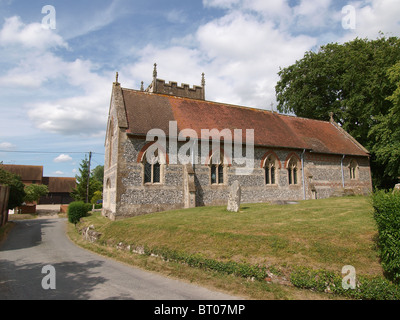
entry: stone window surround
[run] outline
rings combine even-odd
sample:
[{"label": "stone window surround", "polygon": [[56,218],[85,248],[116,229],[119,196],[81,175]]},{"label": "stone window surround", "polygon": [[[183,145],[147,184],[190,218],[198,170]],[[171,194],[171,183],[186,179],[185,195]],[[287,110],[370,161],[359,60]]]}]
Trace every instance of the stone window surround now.
[{"label": "stone window surround", "polygon": [[[263,160],[264,178],[265,185],[270,186],[276,186],[278,185],[279,177],[279,173],[280,165],[279,161],[277,157],[273,152],[269,152],[264,161]],[[272,170],[274,171],[274,175],[272,175]]]},{"label": "stone window surround", "polygon": [[[292,154],[289,154],[285,162],[285,167],[288,173],[288,181],[289,187],[295,187],[300,186],[300,182],[301,178],[300,176],[301,170],[301,160],[298,155],[294,152],[290,153]],[[292,174],[296,174],[295,176]]]},{"label": "stone window surround", "polygon": [[348,166],[350,174],[350,180],[354,181],[359,180],[359,167],[358,163],[355,159],[351,159],[353,160],[350,160],[349,166]]},{"label": "stone window surround", "polygon": [[145,164],[147,161],[146,157],[146,153],[150,147],[151,146],[158,142],[151,142],[147,144],[146,144],[139,153],[137,161],[139,163],[141,163],[142,167],[142,185],[147,187],[152,186],[164,185],[165,183],[165,165],[167,165],[169,161],[167,153],[163,151],[161,147],[160,146],[157,150],[162,154],[159,155],[160,173],[160,182],[153,182],[153,181],[154,167],[152,163],[152,168],[151,172],[152,176],[151,180],[152,182],[145,182]]},{"label": "stone window surround", "polygon": [[[225,155],[223,148],[219,150],[211,151],[208,161],[209,173],[209,177],[210,185],[213,186],[226,186],[227,184],[227,165],[229,165],[229,160]],[[219,178],[221,167],[223,171],[222,173],[223,181],[224,182],[220,183]],[[214,167],[216,176],[215,178],[216,182],[213,183],[212,173]],[[218,158],[217,161],[212,161],[215,160],[215,156],[219,156],[219,160]]]}]

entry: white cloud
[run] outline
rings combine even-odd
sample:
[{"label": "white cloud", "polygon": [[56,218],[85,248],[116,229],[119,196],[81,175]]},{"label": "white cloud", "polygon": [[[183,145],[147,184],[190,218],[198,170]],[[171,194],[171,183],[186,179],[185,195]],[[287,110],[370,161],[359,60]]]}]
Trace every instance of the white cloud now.
[{"label": "white cloud", "polygon": [[63,134],[74,135],[98,136],[104,133],[106,124],[108,108],[108,102],[111,94],[110,92],[112,75],[110,73],[108,78],[102,76],[93,71],[94,67],[90,61],[83,61],[78,59],[73,62],[61,62],[58,77],[62,77],[67,81],[68,85],[84,92],[71,97],[60,99],[54,101],[35,103],[29,106],[28,116],[38,128],[49,132]]},{"label": "white cloud", "polygon": [[206,7],[211,7],[224,8],[224,9],[233,7],[233,6],[238,4],[242,1],[240,0],[203,0],[203,5]]},{"label": "white cloud", "polygon": [[183,10],[173,9],[166,13],[166,17],[167,21],[174,24],[176,23],[180,24],[188,22],[187,21],[187,17]]},{"label": "white cloud", "polygon": [[54,159],[55,164],[56,163],[60,163],[69,162],[73,160],[70,156],[65,154],[61,154],[61,155]]},{"label": "white cloud", "polygon": [[[98,136],[104,133],[106,124],[108,107],[107,100],[110,96],[110,92],[106,91],[106,93],[96,91],[92,95],[84,96],[79,96],[60,100],[48,103],[49,102],[37,103],[32,105],[32,109],[28,113],[29,118],[31,119],[37,128],[53,133],[68,135],[74,135],[92,137]],[[94,96],[97,92],[98,96]]]},{"label": "white cloud", "polygon": [[42,50],[45,50],[49,48],[60,47],[68,48],[68,44],[58,35],[53,31],[48,29],[44,29],[40,23],[34,23],[27,25],[22,22],[20,17],[15,16],[5,19],[3,27],[0,31],[0,46],[20,45],[25,48],[30,48]]},{"label": "white cloud", "polygon": [[[71,135],[99,136],[104,133],[108,107],[106,102],[109,101],[112,75],[110,74],[105,77],[98,74],[98,67],[89,60],[76,59],[75,61],[68,61],[61,57],[61,52],[51,52],[52,47],[68,47],[63,39],[49,30],[42,29],[40,24],[34,23],[26,25],[18,17],[7,18],[3,27],[0,31],[0,53],[10,49],[5,47],[6,44],[14,46],[13,50],[6,53],[9,60],[8,70],[3,70],[0,80],[0,87],[12,88],[41,89],[46,85],[62,87],[59,98],[55,100],[48,99],[41,102],[27,101],[25,105],[29,118],[36,127],[47,132]],[[70,96],[64,93],[67,89],[75,94]]]},{"label": "white cloud", "polygon": [[61,171],[57,171],[52,174],[56,175],[64,175],[64,172]]},{"label": "white cloud", "polygon": [[[316,43],[315,39],[305,36],[293,36],[276,28],[274,24],[267,20],[261,20],[250,14],[245,14],[238,12],[233,12],[220,19],[211,22],[198,29],[197,37],[203,52],[209,56],[213,72],[218,75],[214,85],[207,88],[211,94],[226,102],[237,103],[256,107],[269,108],[271,102],[275,101],[275,88],[279,66],[287,66],[299,58]],[[219,92],[220,84],[227,90],[223,95]]]},{"label": "white cloud", "polygon": [[337,17],[334,13],[332,6],[332,0],[319,0],[317,1],[301,0],[298,6],[293,8],[293,14],[296,19],[296,26],[304,30],[308,30],[318,28],[320,29],[325,28],[328,26],[332,26],[333,21],[337,20]]},{"label": "white cloud", "polygon": [[9,151],[14,150],[15,148],[15,146],[11,143],[7,142],[3,142],[1,143],[0,144],[0,150]]},{"label": "white cloud", "polygon": [[[270,108],[270,104],[275,102],[275,86],[278,79],[279,66],[284,67],[290,65],[303,56],[305,51],[310,50],[316,43],[316,39],[308,36],[293,36],[283,30],[279,30],[274,23],[248,11],[231,10],[221,18],[212,20],[198,28],[197,32],[190,37],[190,44],[178,46],[160,48],[155,45],[149,45],[137,52],[139,57],[138,62],[129,67],[129,73],[133,78],[139,74],[146,75],[151,80],[152,65],[156,61],[158,65],[158,77],[170,81],[184,82],[193,85],[201,85],[201,72],[206,72],[206,99],[229,103],[262,108]],[[135,79],[138,88],[141,79]],[[177,38],[175,43],[179,43]],[[189,38],[186,34],[185,39]]]},{"label": "white cloud", "polygon": [[356,28],[349,31],[342,41],[346,41],[352,39],[357,36],[363,38],[375,39],[379,36],[379,32],[388,33],[389,36],[397,36],[400,32],[400,2],[397,0],[367,0],[363,1],[357,1],[351,2],[348,4],[354,6],[356,15]]},{"label": "white cloud", "polygon": [[[27,99],[23,107],[27,109],[28,117],[36,127],[42,130],[54,133],[96,136],[105,130],[107,100],[109,100],[111,83],[97,73],[97,66],[93,65],[90,60],[77,59],[73,61],[67,61],[62,55],[68,47],[64,39],[51,30],[46,30],[38,23],[24,24],[18,16],[5,19],[4,25],[0,29],[0,60],[1,64],[0,87],[16,91],[20,90],[24,96],[29,96],[30,92],[37,99]],[[59,99],[49,98],[40,102],[37,92],[43,92],[53,87],[59,89]],[[53,91],[53,96],[58,95]],[[73,92],[69,97],[68,92]],[[52,49],[62,49],[56,51]]]},{"label": "white cloud", "polygon": [[45,82],[59,78],[66,75],[66,71],[68,68],[68,64],[60,58],[49,52],[29,52],[18,62],[14,68],[8,70],[8,72],[0,78],[0,85],[6,87],[11,87],[20,86],[30,88],[40,88]]},{"label": "white cloud", "polygon": [[295,3],[290,4],[288,0],[276,0],[272,1],[258,0],[203,0],[203,4],[207,7],[214,7],[228,10],[228,12],[236,11],[258,15],[275,24],[277,29],[284,30],[294,30],[298,33],[305,30],[311,30],[315,28],[321,29],[331,24],[332,20],[340,21],[332,8],[332,0],[300,0]]}]

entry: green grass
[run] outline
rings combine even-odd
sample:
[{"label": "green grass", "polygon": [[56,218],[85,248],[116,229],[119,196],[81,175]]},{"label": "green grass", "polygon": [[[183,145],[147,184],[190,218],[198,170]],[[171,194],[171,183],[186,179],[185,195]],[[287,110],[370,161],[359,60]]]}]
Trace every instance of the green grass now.
[{"label": "green grass", "polygon": [[[96,213],[82,219],[77,229],[93,224],[102,235],[99,241],[93,244],[82,240],[73,225],[69,225],[69,236],[75,242],[85,248],[141,268],[250,299],[308,299],[342,299],[342,296],[315,292],[286,285],[296,267],[303,267],[315,270],[328,270],[340,275],[343,266],[351,265],[356,268],[357,276],[377,276],[381,278],[383,274],[376,243],[377,230],[369,197],[346,197],[308,201],[303,201],[296,205],[242,204],[240,213],[230,213],[223,207],[205,207],[156,213],[113,222]],[[184,262],[187,257],[210,259],[210,263],[226,262],[266,267],[269,275],[274,274],[274,283],[264,281],[254,281],[221,272],[217,269],[195,268]],[[176,256],[181,258],[167,261],[153,256],[133,254],[123,250],[117,250],[116,246],[121,242],[125,245],[148,248],[153,252],[160,252],[172,257]]]},{"label": "green grass", "polygon": [[160,247],[192,254],[201,254],[209,258],[222,261],[232,261],[271,266],[293,266],[298,265],[340,272],[344,265],[353,265],[360,274],[378,275],[382,274],[375,242],[377,232],[369,199],[364,197],[347,197],[301,202],[295,205],[244,204],[238,214],[227,212],[225,207],[206,207],[158,213],[112,222],[96,214],[84,219],[85,224],[94,224],[97,231],[103,234],[100,242],[110,244],[124,243],[139,246]]}]

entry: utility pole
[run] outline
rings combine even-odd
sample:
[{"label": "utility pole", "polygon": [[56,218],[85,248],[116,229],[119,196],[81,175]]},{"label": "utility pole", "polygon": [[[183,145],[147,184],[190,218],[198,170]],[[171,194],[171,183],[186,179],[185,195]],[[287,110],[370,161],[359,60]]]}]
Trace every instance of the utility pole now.
[{"label": "utility pole", "polygon": [[90,176],[91,166],[91,162],[92,152],[89,152],[89,158],[88,169],[87,184],[86,201],[86,203],[89,203],[89,190]]}]

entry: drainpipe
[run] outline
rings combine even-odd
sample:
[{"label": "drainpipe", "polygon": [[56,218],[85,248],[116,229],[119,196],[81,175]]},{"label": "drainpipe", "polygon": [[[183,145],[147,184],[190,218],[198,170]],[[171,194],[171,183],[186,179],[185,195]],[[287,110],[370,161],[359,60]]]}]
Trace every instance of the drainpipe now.
[{"label": "drainpipe", "polygon": [[305,201],[306,199],[306,195],[305,184],[305,180],[304,163],[304,155],[306,151],[304,148],[302,155],[301,154],[302,170],[302,175],[303,191],[303,195]]},{"label": "drainpipe", "polygon": [[344,154],[341,160],[341,166],[342,182],[343,188],[345,188],[345,184],[344,171],[343,162],[345,158],[345,156]]},{"label": "drainpipe", "polygon": [[196,140],[194,140],[193,143],[193,145],[191,149],[190,148],[191,155],[191,159],[193,169],[195,166],[195,148],[197,147],[196,144]]}]

